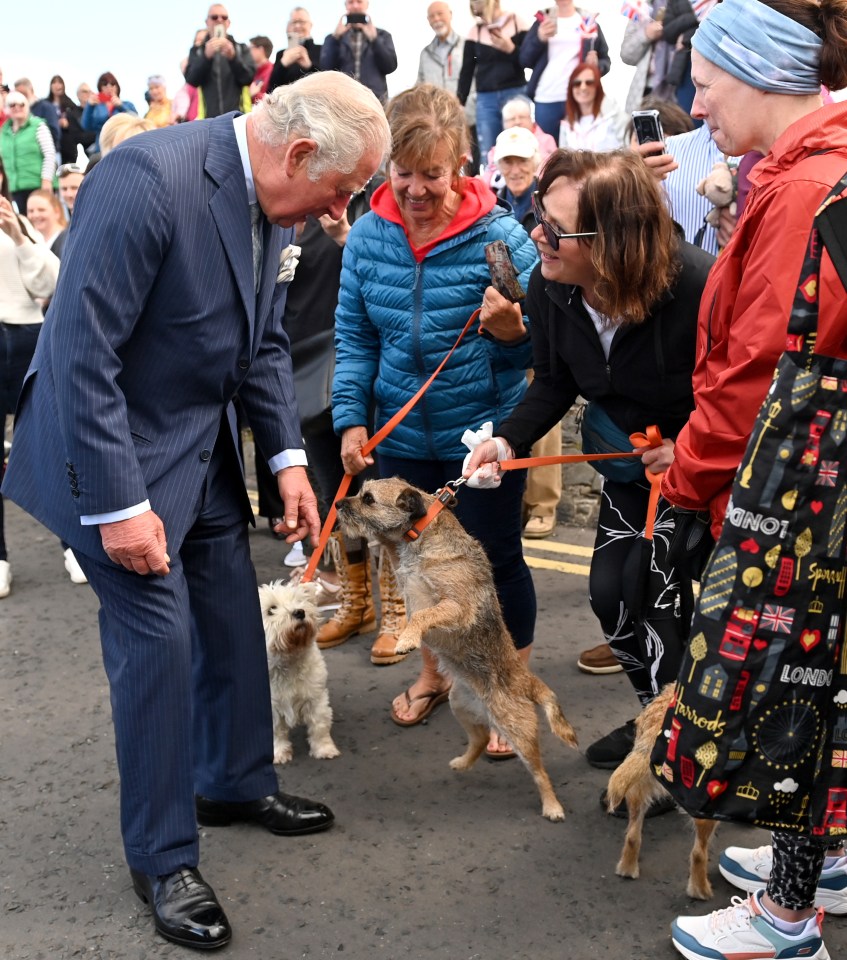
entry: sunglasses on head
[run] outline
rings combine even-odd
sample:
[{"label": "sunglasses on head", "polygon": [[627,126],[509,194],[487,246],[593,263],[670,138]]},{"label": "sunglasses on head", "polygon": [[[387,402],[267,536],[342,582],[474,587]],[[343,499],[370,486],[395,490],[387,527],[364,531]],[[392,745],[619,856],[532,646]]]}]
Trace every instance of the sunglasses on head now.
[{"label": "sunglasses on head", "polygon": [[537,224],[541,226],[547,243],[554,251],[558,251],[560,240],[597,236],[597,231],[570,233],[557,232],[545,217],[538,191],[534,191],[531,198],[532,211]]}]

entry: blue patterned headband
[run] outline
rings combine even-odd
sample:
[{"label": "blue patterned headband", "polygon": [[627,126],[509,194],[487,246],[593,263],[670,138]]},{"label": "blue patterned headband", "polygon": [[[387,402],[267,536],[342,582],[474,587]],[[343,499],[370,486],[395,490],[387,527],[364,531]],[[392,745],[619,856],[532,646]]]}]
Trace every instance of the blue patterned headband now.
[{"label": "blue patterned headband", "polygon": [[804,26],[757,0],[724,0],[713,8],[708,17],[701,23],[692,40],[692,47],[704,58],[748,85],[772,93],[795,95],[807,95],[820,93],[819,63],[822,40]]}]

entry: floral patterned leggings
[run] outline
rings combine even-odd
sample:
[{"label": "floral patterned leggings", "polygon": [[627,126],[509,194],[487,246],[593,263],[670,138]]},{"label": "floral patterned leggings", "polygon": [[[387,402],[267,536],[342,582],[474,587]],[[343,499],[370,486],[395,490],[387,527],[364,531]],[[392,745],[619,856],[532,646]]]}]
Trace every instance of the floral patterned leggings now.
[{"label": "floral patterned leggings", "polygon": [[772,834],[773,856],[773,866],[767,888],[768,895],[779,906],[793,910],[802,910],[813,906],[824,860],[827,855],[837,855],[841,848],[840,842],[833,845],[831,838],[820,838],[775,830]]}]

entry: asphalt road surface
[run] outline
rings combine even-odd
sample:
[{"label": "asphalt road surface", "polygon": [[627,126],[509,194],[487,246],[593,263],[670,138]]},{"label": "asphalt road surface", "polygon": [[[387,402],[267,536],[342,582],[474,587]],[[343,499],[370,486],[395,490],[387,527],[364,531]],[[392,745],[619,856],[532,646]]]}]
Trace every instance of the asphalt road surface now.
[{"label": "asphalt road surface", "polygon": [[[673,960],[668,926],[674,917],[725,906],[736,892],[717,874],[716,855],[725,844],[759,845],[766,834],[733,824],[720,827],[713,845],[714,900],[707,905],[687,899],[685,885],[692,830],[686,816],[672,814],[646,822],[641,880],[622,880],[613,873],[626,825],[601,811],[598,800],[607,777],[546,732],[542,741],[547,767],[568,815],[563,824],[544,821],[534,784],[519,762],[480,763],[464,775],[449,770],[448,760],[463,750],[463,733],[445,704],[422,726],[401,729],[389,720],[388,703],[417,675],[417,654],[394,666],[376,668],[369,663],[370,635],[326,652],[340,758],[321,761],[309,758],[303,735],[295,737],[295,760],[279,771],[282,789],[329,803],[338,818],[333,830],[311,837],[284,840],[247,825],[201,830],[201,870],[219,894],[234,929],[233,941],[217,955],[225,958],[373,960]],[[96,598],[87,586],[73,586],[64,572],[59,542],[7,502],[7,533],[14,576],[13,593],[0,603],[0,910],[0,957],[18,960],[158,958],[192,955],[154,935],[149,915],[133,893],[123,859],[118,826],[118,787],[107,685],[99,654]],[[577,653],[601,639],[586,600],[589,531],[560,527],[552,540],[535,542],[530,549],[540,604],[533,668],[559,695],[583,747],[635,714],[635,697],[621,674],[597,678],[577,672]],[[251,533],[259,581],[281,577],[283,548],[263,525]],[[832,958],[847,956],[847,920],[835,918],[826,923],[826,941]]]}]

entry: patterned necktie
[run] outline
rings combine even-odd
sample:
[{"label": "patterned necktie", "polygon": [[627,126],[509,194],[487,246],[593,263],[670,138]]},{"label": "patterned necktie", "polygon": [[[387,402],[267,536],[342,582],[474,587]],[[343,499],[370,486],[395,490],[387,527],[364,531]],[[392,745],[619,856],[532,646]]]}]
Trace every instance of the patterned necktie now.
[{"label": "patterned necktie", "polygon": [[257,202],[250,204],[250,211],[252,230],[252,248],[254,275],[254,281],[255,291],[258,293],[262,264],[263,243],[262,240],[262,227],[260,221],[262,211]]}]

